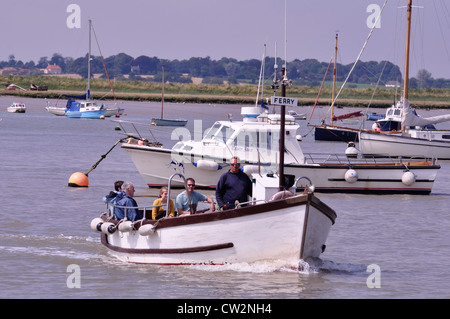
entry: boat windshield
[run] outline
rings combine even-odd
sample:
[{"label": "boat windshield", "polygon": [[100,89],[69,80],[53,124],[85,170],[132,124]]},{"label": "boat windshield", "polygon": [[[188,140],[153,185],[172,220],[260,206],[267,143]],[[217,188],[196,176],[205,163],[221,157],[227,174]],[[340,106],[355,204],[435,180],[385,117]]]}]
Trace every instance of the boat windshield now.
[{"label": "boat windshield", "polygon": [[226,144],[227,140],[233,135],[234,131],[233,129],[227,126],[225,126],[219,123],[216,123],[211,127],[205,135],[204,138],[205,141],[218,141]]}]

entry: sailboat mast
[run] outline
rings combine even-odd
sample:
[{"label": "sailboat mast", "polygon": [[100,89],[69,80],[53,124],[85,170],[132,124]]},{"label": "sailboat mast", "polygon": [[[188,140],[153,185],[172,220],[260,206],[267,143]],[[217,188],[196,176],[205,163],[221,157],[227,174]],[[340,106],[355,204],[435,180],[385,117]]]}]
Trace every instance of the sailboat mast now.
[{"label": "sailboat mast", "polygon": [[338,35],[336,32],[335,42],[335,46],[334,63],[333,79],[332,96],[332,103],[331,114],[331,118],[330,122],[332,126],[333,123],[334,111],[334,103],[335,91],[336,73],[336,68],[337,62],[336,62],[338,43]]},{"label": "sailboat mast", "polygon": [[[281,192],[284,188],[284,163],[285,141],[285,105],[281,105],[280,116],[280,134],[279,157],[279,189]],[[281,97],[286,97],[286,89],[287,81],[283,80],[281,86]],[[286,69],[284,65],[282,68],[282,79],[287,79],[286,78]]]},{"label": "sailboat mast", "polygon": [[93,20],[89,19],[89,34],[88,59],[88,71],[87,90],[87,100],[90,100],[90,89],[91,71],[91,35],[92,21]]},{"label": "sailboat mast", "polygon": [[409,65],[410,43],[410,38],[411,24],[412,4],[412,0],[408,0],[407,13],[407,27],[406,40],[405,57],[404,82],[403,95],[404,99],[407,99],[408,97],[409,74]]},{"label": "sailboat mast", "polygon": [[162,91],[161,108],[161,119],[163,119],[163,112],[164,96],[164,65],[162,65]]}]

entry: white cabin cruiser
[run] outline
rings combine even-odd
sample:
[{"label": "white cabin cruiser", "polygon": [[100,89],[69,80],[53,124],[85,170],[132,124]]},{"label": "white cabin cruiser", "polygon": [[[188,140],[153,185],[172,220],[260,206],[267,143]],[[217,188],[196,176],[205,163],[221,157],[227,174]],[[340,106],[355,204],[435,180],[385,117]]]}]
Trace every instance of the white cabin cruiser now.
[{"label": "white cabin cruiser", "polygon": [[[131,158],[142,177],[149,187],[159,187],[167,185],[168,176],[176,172],[195,178],[197,187],[214,189],[220,177],[228,168],[229,161],[234,155],[239,157],[243,171],[249,175],[256,172],[265,173],[278,173],[280,129],[280,114],[266,114],[258,107],[242,107],[243,121],[217,121],[209,130],[201,140],[190,140],[177,142],[171,149],[150,143],[145,139],[130,135],[121,146]],[[430,194],[439,166],[434,159],[421,158],[405,160],[399,159],[349,158],[344,155],[328,154],[304,154],[300,143],[296,138],[298,126],[293,118],[286,114],[285,131],[284,171],[288,174],[299,176],[307,176],[314,181],[316,192],[375,193],[395,193]],[[174,185],[182,186],[182,181],[175,178]],[[128,121],[116,121],[124,128]]]},{"label": "white cabin cruiser", "polygon": [[7,112],[12,113],[25,113],[27,108],[26,107],[24,103],[19,102],[15,102],[7,108]]}]

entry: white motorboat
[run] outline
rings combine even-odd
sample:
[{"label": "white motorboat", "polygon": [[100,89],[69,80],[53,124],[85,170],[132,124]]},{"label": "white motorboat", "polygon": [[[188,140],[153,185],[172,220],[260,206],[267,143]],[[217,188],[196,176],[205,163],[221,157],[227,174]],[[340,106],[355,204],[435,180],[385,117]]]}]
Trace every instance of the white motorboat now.
[{"label": "white motorboat", "polygon": [[12,113],[25,113],[27,108],[26,107],[24,103],[19,102],[15,102],[7,108],[7,112]]},{"label": "white motorboat", "polygon": [[[290,264],[298,264],[301,259],[317,258],[324,250],[329,232],[336,219],[336,213],[312,193],[313,187],[306,188],[304,193],[294,194],[288,190],[278,192],[278,178],[257,175],[253,184],[253,197],[249,202],[239,204],[236,209],[179,216],[172,218],[167,217],[157,220],[145,219],[147,211],[151,217],[151,207],[141,209],[144,219],[132,222],[125,219],[119,221],[110,216],[110,209],[91,221],[91,229],[101,233],[101,241],[112,255],[125,262],[149,264],[172,265],[247,263],[270,260],[282,260]],[[185,178],[179,174],[178,178]]]},{"label": "white motorboat", "polygon": [[[391,120],[395,125],[391,127],[385,126],[373,127],[373,132],[367,132],[363,131],[359,133],[359,145],[361,152],[364,156],[381,156],[404,157],[421,156],[425,155],[442,159],[450,159],[450,130],[439,130],[434,128],[433,124],[450,121],[450,114],[426,118],[417,115],[415,111],[410,107],[408,99],[409,48],[412,1],[409,0],[408,8],[407,31],[405,66],[405,74],[403,96],[394,109],[395,113],[395,121]],[[387,115],[385,121],[389,121]]]},{"label": "white motorboat", "polygon": [[[217,121],[207,132],[201,140],[185,140],[178,142],[171,148],[165,148],[160,144],[149,143],[147,139],[142,139],[143,133],[125,138],[121,146],[130,157],[146,183],[151,187],[160,187],[167,184],[168,176],[176,172],[195,178],[197,187],[214,189],[219,178],[228,168],[229,160],[234,156],[239,156],[242,169],[249,175],[257,171],[263,174],[279,172],[278,164],[280,132],[280,114],[267,114],[259,107],[242,107],[243,121]],[[303,154],[301,143],[296,138],[298,127],[293,118],[285,115],[285,140],[284,169],[287,174],[310,177],[314,181],[316,192],[375,193],[397,193],[426,194],[430,193],[440,166],[435,160],[423,158],[406,160],[399,159],[349,158],[344,155],[330,154]],[[117,120],[126,135],[129,125],[136,129],[135,123]],[[182,186],[182,180],[174,179],[174,185]],[[204,131],[198,128],[194,131]]]},{"label": "white motorboat", "polygon": [[293,110],[290,110],[286,113],[291,116],[296,120],[305,120],[306,118],[306,113],[300,113],[300,114]]},{"label": "white motorboat", "polygon": [[[124,220],[116,221],[110,215],[110,209],[91,222],[91,229],[102,232],[101,241],[116,257],[127,262],[169,265],[248,263],[270,260],[282,260],[299,265],[300,260],[319,257],[324,250],[329,231],[336,218],[336,212],[313,195],[314,187],[307,177],[300,176],[290,185],[280,182],[284,177],[284,157],[279,154],[280,176],[253,174],[252,185],[252,197],[248,202],[236,204],[236,208],[227,210],[196,214],[192,209],[191,214],[171,218],[165,217],[156,221],[147,219],[151,213],[151,209],[144,209],[142,213],[143,219],[133,222],[126,220],[126,209]],[[168,192],[170,197],[172,181],[177,176],[187,190],[186,180],[181,173],[173,173],[168,180]],[[310,182],[302,194],[295,194],[297,183],[303,178]],[[282,114],[278,124],[280,132],[285,130],[284,105]],[[284,91],[287,80],[282,82]],[[160,166],[162,173],[167,172]],[[284,145],[284,138],[279,144]],[[166,213],[170,210],[166,205]],[[155,162],[153,166],[160,165]]]}]

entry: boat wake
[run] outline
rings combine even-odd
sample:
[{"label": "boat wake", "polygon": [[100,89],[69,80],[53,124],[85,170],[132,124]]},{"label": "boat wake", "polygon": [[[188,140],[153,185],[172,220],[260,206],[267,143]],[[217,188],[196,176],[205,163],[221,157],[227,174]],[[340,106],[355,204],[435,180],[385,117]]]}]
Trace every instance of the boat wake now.
[{"label": "boat wake", "polygon": [[319,258],[289,261],[287,260],[274,260],[260,261],[252,263],[238,263],[222,265],[194,265],[184,266],[184,267],[197,270],[214,272],[219,271],[231,271],[243,273],[247,272],[257,274],[278,272],[295,273],[306,275],[321,273],[351,274],[366,273],[367,266],[363,265],[343,263],[337,263],[332,261],[322,260]]},{"label": "boat wake", "polygon": [[92,246],[91,242],[99,242],[98,238],[90,237],[69,236],[62,234],[56,236],[20,234],[2,234],[0,236],[2,244],[0,247],[0,251],[6,254],[19,255],[28,255],[39,256],[45,258],[60,258],[83,261],[87,261],[98,258],[98,252],[90,251]]}]

